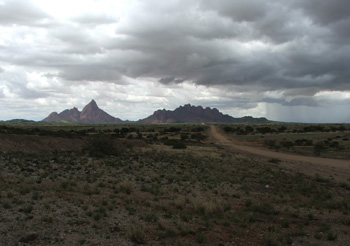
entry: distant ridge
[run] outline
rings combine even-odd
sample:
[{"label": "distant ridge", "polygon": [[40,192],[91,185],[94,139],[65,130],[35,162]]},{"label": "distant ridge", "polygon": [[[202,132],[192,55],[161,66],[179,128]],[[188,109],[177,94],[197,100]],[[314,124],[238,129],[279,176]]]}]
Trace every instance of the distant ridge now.
[{"label": "distant ridge", "polygon": [[110,115],[98,107],[96,102],[92,99],[91,102],[85,106],[81,112],[75,107],[71,109],[67,109],[61,112],[62,113],[52,112],[50,115],[41,121],[48,122],[62,122],[62,121],[82,123],[119,123],[123,121],[118,118],[116,118]]},{"label": "distant ridge", "polygon": [[12,120],[2,121],[0,122],[5,122],[13,124],[23,124],[36,122],[32,120],[20,119],[10,119]]},{"label": "distant ridge", "polygon": [[145,123],[181,123],[190,122],[205,123],[214,122],[229,123],[252,122],[265,122],[268,120],[265,118],[254,118],[250,116],[246,116],[241,118],[235,118],[231,116],[221,113],[218,109],[214,108],[212,109],[208,107],[204,109],[203,107],[199,106],[194,106],[187,104],[177,108],[173,111],[162,109],[164,110],[158,110],[153,113],[154,114],[138,122]]},{"label": "distant ridge", "polygon": [[[144,119],[136,121],[140,123],[184,123],[188,122],[197,123],[208,123],[212,122],[223,123],[263,123],[269,121],[265,118],[254,118],[250,116],[246,116],[241,118],[235,118],[226,114],[221,113],[218,109],[208,107],[204,108],[201,106],[194,106],[190,104],[186,104],[177,108],[173,111],[164,109],[155,111],[152,115]],[[62,111],[61,113],[53,112],[41,121],[48,122],[65,122],[88,123],[121,123],[123,121],[110,115],[98,107],[95,101],[91,99],[91,102],[85,106],[81,112],[76,107]]]}]

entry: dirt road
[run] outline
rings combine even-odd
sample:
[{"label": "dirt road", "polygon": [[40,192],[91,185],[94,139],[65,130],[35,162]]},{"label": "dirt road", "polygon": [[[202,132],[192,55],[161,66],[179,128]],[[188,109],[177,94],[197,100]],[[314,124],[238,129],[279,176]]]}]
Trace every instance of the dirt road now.
[{"label": "dirt road", "polygon": [[272,158],[278,159],[282,161],[283,166],[296,170],[303,173],[310,174],[315,174],[317,173],[324,176],[330,176],[335,179],[339,181],[350,181],[350,160],[343,160],[323,158],[312,157],[296,155],[284,153],[276,152],[271,150],[258,148],[244,145],[240,145],[238,141],[235,141],[225,136],[225,134],[220,131],[217,126],[211,125],[210,132],[216,144],[223,146],[225,149],[236,152],[242,152],[251,154],[271,159]]}]

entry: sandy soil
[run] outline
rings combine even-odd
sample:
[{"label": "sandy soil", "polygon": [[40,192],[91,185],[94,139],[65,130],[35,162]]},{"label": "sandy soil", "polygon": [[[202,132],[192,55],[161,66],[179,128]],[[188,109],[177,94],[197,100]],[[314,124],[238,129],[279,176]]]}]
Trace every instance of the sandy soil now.
[{"label": "sandy soil", "polygon": [[292,169],[298,172],[303,173],[310,175],[320,174],[322,176],[328,177],[335,180],[340,181],[350,181],[350,160],[345,160],[333,159],[313,157],[303,156],[278,152],[266,149],[243,145],[240,145],[239,142],[229,138],[222,132],[218,128],[217,126],[211,125],[210,133],[214,140],[216,144],[220,145],[226,149],[230,151],[237,152],[242,152],[259,156],[265,158],[282,160],[281,165],[288,168]]}]

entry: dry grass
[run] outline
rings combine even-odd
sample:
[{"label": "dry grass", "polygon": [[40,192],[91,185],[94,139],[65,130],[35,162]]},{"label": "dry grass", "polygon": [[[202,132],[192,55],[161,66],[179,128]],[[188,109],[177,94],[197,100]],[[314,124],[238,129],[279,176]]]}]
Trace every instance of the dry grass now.
[{"label": "dry grass", "polygon": [[201,197],[196,197],[192,199],[193,206],[195,211],[200,214],[202,214],[208,216],[215,215],[219,215],[221,212],[222,214],[222,203],[220,203],[213,198],[209,199],[205,199]]},{"label": "dry grass", "polygon": [[[174,150],[169,146],[164,146],[161,141],[152,138],[154,142],[125,149],[122,155],[106,155],[102,157],[93,157],[78,150],[68,152],[50,151],[39,153],[0,153],[0,245],[18,245],[25,243],[29,245],[131,245],[135,244],[158,245],[296,245],[348,245],[350,238],[348,231],[350,207],[349,182],[339,183],[320,175],[312,176],[304,175],[282,168],[279,162],[266,160],[240,153],[231,153],[207,142],[187,141],[188,148],[184,150]],[[191,134],[192,129],[199,126],[184,126],[181,131],[175,133],[162,130],[170,126],[164,126],[153,129],[148,126],[140,126],[141,133],[145,136],[150,134],[180,139],[182,134]]]},{"label": "dry grass", "polygon": [[146,242],[146,235],[144,227],[145,226],[141,225],[142,224],[131,225],[128,231],[128,235],[129,237],[134,243],[139,244],[145,244]]},{"label": "dry grass", "polygon": [[130,180],[124,180],[126,181],[121,181],[123,182],[119,183],[119,191],[122,192],[126,194],[131,194],[133,190],[133,186],[132,182],[128,181]]}]

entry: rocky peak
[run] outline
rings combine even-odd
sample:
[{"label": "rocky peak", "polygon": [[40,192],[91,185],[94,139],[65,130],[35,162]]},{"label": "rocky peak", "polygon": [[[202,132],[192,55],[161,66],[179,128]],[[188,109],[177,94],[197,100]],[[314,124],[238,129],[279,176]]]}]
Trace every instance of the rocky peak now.
[{"label": "rocky peak", "polygon": [[52,113],[46,118],[42,121],[52,122],[63,121],[75,122],[98,123],[114,123],[121,122],[121,120],[110,115],[104,111],[100,109],[95,101],[96,100],[91,100],[91,102],[85,106],[81,112],[75,107],[71,109],[67,109],[58,114],[56,113]]},{"label": "rocky peak", "polygon": [[186,104],[179,107],[173,111],[158,110],[151,116],[145,119],[141,120],[141,122],[150,123],[158,123],[181,122],[234,122],[236,118],[230,117],[232,116],[225,115],[218,111],[216,108],[212,109],[208,107],[204,110],[202,106],[194,106],[190,104]]},{"label": "rocky peak", "polygon": [[84,112],[84,110],[98,110],[99,108],[97,105],[97,104],[94,99],[92,99],[89,104],[88,104],[83,108],[82,112]]}]

